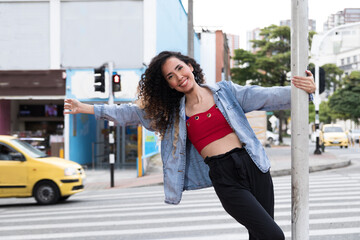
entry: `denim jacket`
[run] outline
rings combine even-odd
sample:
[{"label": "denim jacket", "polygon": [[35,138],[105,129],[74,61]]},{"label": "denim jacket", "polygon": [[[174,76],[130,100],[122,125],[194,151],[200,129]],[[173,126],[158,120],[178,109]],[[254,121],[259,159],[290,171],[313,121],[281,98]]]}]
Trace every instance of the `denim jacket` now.
[{"label": "denim jacket", "polygon": [[[286,109],[290,108],[291,104],[291,87],[271,87],[267,88],[256,86],[242,86],[235,84],[230,81],[222,81],[213,86],[203,84],[202,87],[208,87],[212,92],[216,104],[244,146],[246,150],[258,168],[264,173],[268,171],[270,167],[270,162],[261,143],[260,143],[246,118],[245,113],[257,110],[265,110],[263,111]],[[163,163],[163,174],[165,198],[165,202],[171,204],[178,204],[181,200],[183,190],[193,190],[213,186],[208,175],[208,167],[201,156],[187,137],[185,107],[185,97],[182,97],[180,104],[179,134],[175,154],[173,154],[174,126],[168,128],[161,143],[161,156]],[[123,104],[119,105],[95,105],[94,108],[96,119],[106,119],[114,122],[118,125],[142,124],[146,128],[150,130],[150,120],[145,118],[145,112],[134,104]]]}]

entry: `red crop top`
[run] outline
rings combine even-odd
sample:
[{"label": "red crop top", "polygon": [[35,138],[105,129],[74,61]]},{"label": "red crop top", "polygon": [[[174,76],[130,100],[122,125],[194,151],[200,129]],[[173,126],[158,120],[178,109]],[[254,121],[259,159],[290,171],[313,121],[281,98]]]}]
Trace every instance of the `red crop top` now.
[{"label": "red crop top", "polygon": [[214,105],[207,111],[202,113],[196,114],[188,118],[186,122],[187,130],[187,134],[189,139],[195,147],[200,154],[203,148],[209,144],[233,132],[233,130],[228,123],[216,105]]}]

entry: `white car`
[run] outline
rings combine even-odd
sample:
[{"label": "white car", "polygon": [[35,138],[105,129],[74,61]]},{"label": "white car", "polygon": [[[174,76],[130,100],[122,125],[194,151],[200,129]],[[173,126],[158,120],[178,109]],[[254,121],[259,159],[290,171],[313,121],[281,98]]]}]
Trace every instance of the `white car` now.
[{"label": "white car", "polygon": [[349,136],[349,140],[350,138],[351,143],[359,143],[360,131],[360,129],[350,129],[348,134]]},{"label": "white car", "polygon": [[266,131],[266,135],[267,143],[271,145],[277,142],[278,142],[279,138],[279,135],[274,133],[270,131]]}]

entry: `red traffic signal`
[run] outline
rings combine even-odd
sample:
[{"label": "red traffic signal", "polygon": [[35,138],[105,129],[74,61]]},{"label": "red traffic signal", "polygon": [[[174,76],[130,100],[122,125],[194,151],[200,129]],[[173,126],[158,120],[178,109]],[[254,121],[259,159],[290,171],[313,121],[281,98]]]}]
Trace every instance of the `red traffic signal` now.
[{"label": "red traffic signal", "polygon": [[115,74],[112,76],[112,80],[113,92],[117,92],[121,91],[121,75],[117,74]]}]

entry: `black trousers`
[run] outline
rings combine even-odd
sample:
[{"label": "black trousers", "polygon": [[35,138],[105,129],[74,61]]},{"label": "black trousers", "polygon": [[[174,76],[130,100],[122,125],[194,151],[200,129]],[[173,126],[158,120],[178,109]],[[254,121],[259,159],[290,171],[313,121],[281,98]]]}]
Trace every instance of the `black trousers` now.
[{"label": "black trousers", "polygon": [[216,156],[204,158],[210,168],[209,175],[212,181],[215,191],[227,213],[228,213],[241,224],[247,228],[250,240],[257,239],[275,240],[285,239],[283,232],[274,220],[274,195],[272,179],[269,170],[266,174],[261,172],[249,156],[245,149],[241,148],[236,148],[226,153]]}]

